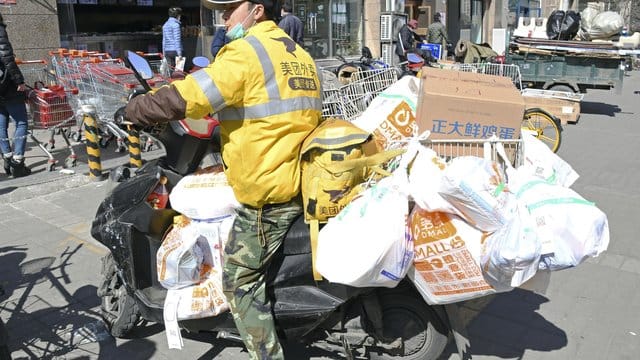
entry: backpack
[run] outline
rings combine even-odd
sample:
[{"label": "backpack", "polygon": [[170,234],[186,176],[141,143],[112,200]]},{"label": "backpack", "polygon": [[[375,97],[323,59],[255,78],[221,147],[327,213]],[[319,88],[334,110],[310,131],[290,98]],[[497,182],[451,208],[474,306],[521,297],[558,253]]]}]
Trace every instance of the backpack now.
[{"label": "backpack", "polygon": [[312,262],[314,269],[314,277],[317,281],[322,277],[315,271],[315,252],[320,223],[326,223],[328,219],[337,215],[362,189],[362,185],[374,172],[384,175],[390,175],[378,166],[403,153],[402,149],[378,152],[370,134],[345,120],[332,118],[324,121],[306,138],[302,145],[301,152],[301,184],[303,203],[304,221],[310,225],[312,256]]}]

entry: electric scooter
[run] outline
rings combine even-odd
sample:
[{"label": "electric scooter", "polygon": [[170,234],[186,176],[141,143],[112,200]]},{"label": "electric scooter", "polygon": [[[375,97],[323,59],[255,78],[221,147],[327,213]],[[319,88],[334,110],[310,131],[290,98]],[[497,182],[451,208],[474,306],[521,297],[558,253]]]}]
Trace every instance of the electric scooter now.
[{"label": "electric scooter", "polygon": [[[282,341],[298,341],[327,350],[341,353],[348,358],[364,356],[373,359],[408,359],[415,360],[436,359],[446,347],[450,330],[447,314],[442,306],[428,306],[409,280],[404,280],[396,288],[357,288],[313,278],[309,230],[302,216],[290,227],[282,246],[267,271],[267,290],[272,302],[275,321]],[[217,123],[211,119],[197,131],[192,125],[202,121],[185,120],[170,123],[157,133],[158,141],[165,147],[166,156],[148,162],[134,172],[114,171],[120,176],[112,176],[115,186],[99,206],[91,231],[93,237],[111,251],[102,261],[102,277],[98,290],[101,301],[101,313],[113,337],[124,337],[138,325],[140,318],[150,322],[163,323],[163,306],[167,291],[158,281],[156,270],[156,253],[173,218],[178,213],[171,209],[154,209],[145,200],[156,185],[160,175],[167,177],[169,189],[183,177],[195,171],[203,157],[208,153],[220,150],[214,135]],[[225,312],[216,316],[179,321],[179,326],[191,332],[207,331],[217,333],[217,337],[242,341],[230,313]],[[145,59],[129,51],[127,58],[142,82],[152,72]]]}]

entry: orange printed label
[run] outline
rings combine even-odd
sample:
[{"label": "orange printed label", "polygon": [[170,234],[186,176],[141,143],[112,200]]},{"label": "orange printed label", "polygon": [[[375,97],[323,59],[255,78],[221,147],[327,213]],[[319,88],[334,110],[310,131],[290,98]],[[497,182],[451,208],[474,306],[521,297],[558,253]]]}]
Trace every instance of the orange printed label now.
[{"label": "orange printed label", "polygon": [[415,117],[409,105],[405,101],[401,101],[396,107],[387,117],[386,119],[402,136],[407,137],[412,136],[414,131],[416,127],[415,122]]},{"label": "orange printed label", "polygon": [[413,239],[416,246],[436,241],[454,237],[456,234],[456,229],[451,222],[451,218],[445,213],[439,212],[430,212],[416,207],[413,211],[411,216],[412,232]]}]

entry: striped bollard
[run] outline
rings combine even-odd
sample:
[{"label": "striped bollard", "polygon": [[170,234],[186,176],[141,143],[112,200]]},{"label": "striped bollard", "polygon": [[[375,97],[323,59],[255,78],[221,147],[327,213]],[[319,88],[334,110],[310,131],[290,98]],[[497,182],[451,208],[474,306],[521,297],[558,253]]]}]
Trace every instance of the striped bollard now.
[{"label": "striped bollard", "polygon": [[138,130],[134,126],[128,125],[128,140],[129,162],[131,167],[140,168],[142,165],[141,151],[140,140],[140,135]]},{"label": "striped bollard", "polygon": [[85,128],[86,151],[88,156],[89,176],[92,180],[101,181],[103,178],[101,163],[101,153],[99,145],[99,135],[96,117],[97,117],[96,108],[91,105],[82,105],[83,121]]}]

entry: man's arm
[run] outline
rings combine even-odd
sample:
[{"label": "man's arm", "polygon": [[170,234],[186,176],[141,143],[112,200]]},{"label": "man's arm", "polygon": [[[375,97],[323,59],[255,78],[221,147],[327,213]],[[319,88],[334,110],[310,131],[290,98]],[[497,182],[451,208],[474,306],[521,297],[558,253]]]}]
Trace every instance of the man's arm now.
[{"label": "man's arm", "polygon": [[146,125],[152,125],[185,118],[186,108],[186,102],[173,85],[160,87],[157,91],[137,96],[130,100],[125,109],[125,118],[135,124]]}]

